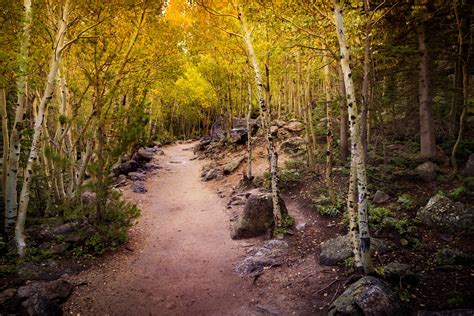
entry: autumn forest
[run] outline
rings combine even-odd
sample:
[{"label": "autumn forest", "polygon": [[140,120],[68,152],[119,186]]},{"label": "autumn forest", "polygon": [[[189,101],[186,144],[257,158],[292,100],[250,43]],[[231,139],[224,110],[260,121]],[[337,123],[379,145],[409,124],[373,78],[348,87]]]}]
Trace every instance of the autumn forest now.
[{"label": "autumn forest", "polygon": [[473,3],[468,0],[431,1],[423,0],[163,0],[0,0],[0,116],[2,121],[0,151],[0,315],[60,315],[64,313],[101,315],[472,315],[474,307],[474,138],[473,57]]}]

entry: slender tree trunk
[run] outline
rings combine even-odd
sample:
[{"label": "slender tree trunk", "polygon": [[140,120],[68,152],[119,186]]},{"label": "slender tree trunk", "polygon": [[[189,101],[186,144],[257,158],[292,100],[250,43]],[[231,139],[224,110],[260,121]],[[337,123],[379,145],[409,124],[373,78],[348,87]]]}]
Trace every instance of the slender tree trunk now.
[{"label": "slender tree trunk", "polygon": [[365,30],[364,51],[363,76],[362,100],[361,119],[361,133],[363,149],[363,153],[367,162],[368,159],[368,119],[369,97],[369,81],[371,46],[370,32],[372,25],[371,27],[370,14],[370,0],[364,0],[364,7],[366,22]]},{"label": "slender tree trunk", "polygon": [[10,145],[7,163],[8,163],[6,184],[5,189],[5,209],[6,207],[5,229],[8,233],[14,226],[16,220],[18,204],[17,185],[17,180],[21,149],[21,142],[22,132],[24,128],[24,120],[26,104],[26,93],[27,83],[28,61],[31,23],[32,14],[31,13],[31,0],[24,0],[24,21],[22,37],[19,58],[19,69],[17,83],[17,104],[14,124],[10,137]]},{"label": "slender tree trunk", "polygon": [[310,81],[311,65],[310,61],[308,61],[306,78],[304,92],[305,90],[305,97],[303,101],[304,103],[304,113],[306,137],[308,157],[308,166],[311,171],[315,171],[316,167],[314,155],[314,145],[312,137],[313,133],[313,127],[311,123],[312,121],[311,108],[310,85]]},{"label": "slender tree trunk", "polygon": [[339,133],[340,137],[340,142],[339,146],[341,159],[344,163],[347,159],[349,154],[348,149],[348,119],[347,115],[348,111],[347,108],[345,88],[344,79],[342,72],[341,66],[337,66],[340,78],[339,82],[340,104],[340,129]]},{"label": "slender tree trunk", "polygon": [[347,205],[349,220],[349,234],[351,242],[352,247],[352,251],[354,255],[354,263],[357,268],[362,267],[362,264],[359,249],[360,245],[358,237],[358,233],[357,196],[357,164],[355,159],[352,159],[351,162],[349,185],[347,200]]},{"label": "slender tree trunk", "polygon": [[[1,181],[1,186],[3,197],[2,203],[5,203],[5,193],[7,174],[7,158],[9,150],[9,142],[8,119],[7,108],[6,97],[6,93],[5,88],[1,87],[0,90],[0,113],[2,120],[2,128],[3,148],[2,163],[1,170],[2,174]],[[2,218],[3,223],[3,215]],[[3,225],[2,228],[3,230]]]},{"label": "slender tree trunk", "polygon": [[334,206],[336,203],[336,195],[334,191],[332,178],[333,158],[332,154],[333,142],[334,137],[333,132],[332,120],[333,120],[331,99],[330,88],[330,74],[329,63],[326,57],[323,64],[325,64],[324,71],[324,80],[325,100],[326,110],[327,126],[326,141],[327,145],[326,150],[326,168],[325,172],[326,180],[326,184],[330,201]]},{"label": "slender tree trunk", "polygon": [[249,95],[248,102],[247,123],[247,132],[248,136],[247,143],[247,151],[248,155],[247,160],[247,173],[246,178],[247,176],[248,181],[252,181],[253,177],[252,172],[252,143],[251,126],[250,122],[251,118],[252,106],[252,90],[250,82],[248,82],[248,97]]},{"label": "slender tree trunk", "polygon": [[429,57],[426,41],[426,24],[424,23],[417,27],[417,30],[419,49],[421,56],[419,68],[419,99],[420,107],[419,111],[420,115],[420,138],[421,156],[431,159],[436,157],[436,150],[435,135],[432,104],[431,79]]},{"label": "slender tree trunk", "polygon": [[255,79],[259,103],[262,112],[264,116],[267,142],[268,142],[268,149],[270,164],[272,195],[273,209],[275,224],[276,227],[282,227],[282,215],[279,200],[278,177],[278,157],[270,129],[271,125],[271,108],[266,104],[264,92],[264,85],[261,76],[260,68],[257,60],[251,38],[251,34],[242,10],[239,5],[238,10],[239,19],[242,29],[249,59],[254,69],[255,75]]},{"label": "slender tree trunk", "polygon": [[468,108],[469,96],[469,70],[468,72],[471,42],[471,31],[470,27],[471,23],[472,2],[464,0],[454,5],[454,9],[458,31],[458,43],[459,49],[458,54],[461,61],[462,81],[462,101],[463,108],[459,120],[459,129],[457,138],[451,154],[451,163],[455,173],[457,169],[456,153],[463,136],[465,116]]},{"label": "slender tree trunk", "polygon": [[15,237],[18,253],[21,258],[25,255],[25,249],[26,245],[24,233],[24,228],[26,220],[26,215],[29,202],[30,187],[33,176],[33,167],[38,158],[38,147],[42,130],[43,121],[47,107],[53,96],[55,79],[57,74],[61,57],[63,51],[64,39],[67,29],[69,9],[68,4],[68,0],[66,0],[63,9],[59,24],[59,29],[55,43],[58,43],[53,52],[46,86],[38,109],[38,113],[34,128],[34,133],[31,145],[28,159],[24,174],[24,178],[21,192],[18,210],[18,217],[15,228]]},{"label": "slender tree trunk", "polygon": [[336,30],[339,43],[341,57],[340,61],[344,77],[349,116],[350,120],[349,122],[351,134],[352,147],[351,154],[351,159],[355,159],[357,164],[358,213],[358,219],[361,263],[366,274],[374,272],[370,252],[370,237],[369,233],[367,207],[368,202],[367,179],[364,155],[361,151],[363,149],[360,132],[360,116],[357,109],[357,105],[355,95],[355,91],[352,78],[352,71],[349,63],[350,59],[349,47],[346,40],[345,30],[343,20],[343,10],[340,4],[340,0],[334,0],[334,6]]},{"label": "slender tree trunk", "polygon": [[7,158],[9,150],[9,138],[8,123],[8,119],[5,88],[1,87],[0,90],[0,113],[2,120],[2,128],[3,150],[2,157],[0,167],[0,174],[1,172],[0,181],[1,199],[0,203],[1,207],[0,208],[2,211],[0,217],[0,233],[3,232],[5,225],[4,221],[5,219],[4,214],[4,210],[6,198],[6,192]]}]

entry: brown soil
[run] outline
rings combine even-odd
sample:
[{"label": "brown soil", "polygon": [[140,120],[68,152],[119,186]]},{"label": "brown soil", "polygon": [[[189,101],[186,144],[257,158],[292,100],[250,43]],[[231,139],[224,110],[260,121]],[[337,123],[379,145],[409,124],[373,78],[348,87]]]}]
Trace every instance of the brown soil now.
[{"label": "brown soil", "polygon": [[[323,268],[318,265],[314,255],[321,239],[335,234],[334,228],[328,228],[326,221],[318,222],[317,217],[301,212],[296,201],[288,203],[290,213],[295,217],[297,222],[307,222],[307,228],[288,238],[291,249],[281,266],[266,270],[262,274],[240,277],[233,270],[234,265],[251,247],[261,245],[262,239],[234,241],[229,236],[229,219],[234,210],[227,209],[226,203],[237,175],[215,182],[212,186],[200,181],[199,174],[204,161],[194,160],[190,143],[164,147],[165,156],[157,157],[152,163],[159,164],[164,168],[154,171],[146,182],[148,192],[144,194],[134,193],[128,188],[123,191],[126,198],[137,203],[142,210],[142,216],[131,231],[129,244],[123,249],[107,257],[102,264],[68,279],[77,284],[86,284],[77,288],[71,298],[64,306],[65,313],[89,315],[259,315],[272,313],[304,315],[323,314],[323,310],[340,289],[344,279],[339,268]],[[223,197],[219,197],[216,191],[217,185]]]}]

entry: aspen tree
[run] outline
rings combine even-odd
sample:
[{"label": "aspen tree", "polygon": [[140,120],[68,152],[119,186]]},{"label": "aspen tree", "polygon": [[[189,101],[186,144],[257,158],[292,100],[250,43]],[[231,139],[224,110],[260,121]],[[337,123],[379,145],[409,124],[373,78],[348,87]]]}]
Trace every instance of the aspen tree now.
[{"label": "aspen tree", "polygon": [[259,105],[264,116],[263,119],[265,123],[265,129],[268,146],[268,151],[270,164],[271,182],[273,209],[275,224],[276,227],[282,227],[282,215],[279,200],[278,177],[278,155],[274,143],[273,137],[270,130],[271,126],[271,107],[266,103],[264,91],[264,85],[262,79],[259,65],[255,53],[251,37],[251,31],[248,27],[242,8],[239,5],[238,10],[238,18],[241,24],[244,40],[249,58],[255,73],[255,80],[257,91]]},{"label": "aspen tree", "polygon": [[20,198],[18,210],[18,216],[15,228],[15,239],[19,256],[22,257],[25,255],[25,249],[26,245],[24,233],[24,228],[26,219],[26,215],[29,202],[30,187],[33,175],[33,168],[34,164],[38,159],[38,147],[42,130],[43,121],[47,107],[53,96],[55,79],[58,72],[61,57],[64,50],[64,39],[67,31],[69,8],[69,0],[66,0],[63,7],[61,16],[59,20],[59,24],[57,36],[55,42],[57,45],[54,49],[52,55],[49,72],[45,89],[38,108],[38,112],[34,127],[34,133],[30,149],[27,165],[24,172],[24,178]]},{"label": "aspen tree", "polygon": [[373,267],[370,252],[370,237],[369,233],[367,208],[368,204],[368,194],[366,169],[364,156],[362,152],[362,144],[360,132],[360,116],[358,112],[352,75],[350,64],[350,54],[349,47],[347,43],[343,19],[343,10],[339,0],[334,0],[334,8],[336,29],[340,50],[340,61],[345,83],[351,139],[351,159],[356,161],[358,198],[358,206],[359,246],[360,255],[362,266],[366,274],[373,272]]},{"label": "aspen tree", "polygon": [[331,98],[330,89],[331,91],[330,82],[330,64],[326,57],[324,60],[324,88],[325,94],[326,116],[327,121],[326,144],[326,171],[325,169],[326,184],[330,201],[334,205],[336,202],[336,196],[334,191],[332,178],[333,152],[333,143],[334,139],[333,130],[332,119],[333,121],[332,108]]},{"label": "aspen tree", "polygon": [[32,17],[32,13],[31,0],[24,0],[24,21],[22,35],[19,58],[19,66],[17,84],[17,104],[13,128],[10,135],[9,145],[9,151],[7,160],[3,162],[7,164],[5,191],[5,230],[10,231],[14,226],[17,216],[18,200],[17,189],[18,173],[21,149],[21,138],[24,125],[26,101],[27,79],[28,60]]}]

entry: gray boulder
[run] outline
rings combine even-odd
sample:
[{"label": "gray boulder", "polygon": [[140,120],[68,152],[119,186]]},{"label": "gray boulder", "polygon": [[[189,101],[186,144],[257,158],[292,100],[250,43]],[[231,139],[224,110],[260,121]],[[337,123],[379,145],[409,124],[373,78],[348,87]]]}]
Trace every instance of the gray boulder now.
[{"label": "gray boulder", "polygon": [[[352,257],[352,247],[349,235],[343,235],[326,241],[321,244],[321,253],[319,257],[319,260],[322,265],[330,266],[335,265],[348,258]],[[394,245],[387,241],[375,238],[371,238],[371,253],[373,254],[376,252],[380,254],[385,253],[394,247]]]},{"label": "gray boulder", "polygon": [[255,250],[250,252],[250,254],[237,263],[235,267],[235,271],[242,276],[250,274],[250,273],[259,272],[266,268],[276,266],[281,264],[281,256],[286,252],[289,247],[288,243],[282,240],[273,239],[265,242],[263,246]]},{"label": "gray boulder", "polygon": [[415,172],[419,178],[426,182],[431,182],[435,180],[436,178],[436,172],[437,168],[436,164],[433,163],[428,161],[418,166],[415,170]]},{"label": "gray boulder", "polygon": [[[247,128],[247,120],[248,119],[244,118],[233,117],[232,122],[232,128],[235,129],[242,128],[246,130]],[[255,136],[258,131],[259,127],[258,119],[250,119],[250,132],[251,136]]]},{"label": "gray boulder", "polygon": [[413,271],[412,267],[408,264],[405,264],[394,262],[387,264],[383,269],[383,275],[384,279],[391,283],[395,285],[400,285],[404,286],[410,284],[414,284],[417,279],[416,275]]},{"label": "gray boulder", "polygon": [[121,175],[119,174],[127,175],[128,173],[136,171],[139,167],[139,163],[136,161],[132,159],[132,160],[127,161],[119,164],[118,167],[114,167],[113,172],[116,176]]},{"label": "gray boulder", "polygon": [[305,150],[304,145],[305,145],[305,141],[303,138],[299,137],[291,137],[283,142],[281,145],[280,149],[285,152],[295,154],[301,152]]},{"label": "gray boulder", "polygon": [[[232,239],[249,238],[260,236],[265,234],[271,230],[274,225],[273,208],[272,197],[271,193],[256,193],[249,196],[243,211],[232,228],[231,231],[231,235]],[[281,212],[287,214],[287,210],[284,202],[280,197]]]},{"label": "gray boulder", "polygon": [[216,121],[212,124],[210,134],[210,136],[212,140],[219,140],[224,136],[223,121],[224,120],[222,116],[219,116]]},{"label": "gray boulder", "polygon": [[470,155],[467,162],[464,170],[464,174],[467,176],[474,176],[474,154],[470,154]]},{"label": "gray boulder", "polygon": [[156,152],[154,149],[150,148],[139,148],[132,158],[134,160],[140,163],[145,163],[151,161],[151,160]]},{"label": "gray boulder", "polygon": [[131,186],[133,192],[138,193],[146,193],[147,191],[147,190],[145,186],[144,182],[140,181],[134,181]]},{"label": "gray boulder", "polygon": [[34,296],[38,295],[48,301],[54,302],[59,304],[65,302],[72,292],[73,288],[72,284],[64,280],[58,280],[47,282],[37,282],[28,284],[19,288],[18,287],[17,295],[20,300],[25,300]]},{"label": "gray boulder", "polygon": [[37,294],[27,299],[21,303],[21,309],[22,315],[35,316],[58,316],[63,315],[62,311],[59,304],[48,300],[38,294]]},{"label": "gray boulder", "polygon": [[231,143],[236,144],[244,144],[247,142],[248,136],[247,129],[245,128],[233,128],[230,132],[230,139]]},{"label": "gray boulder", "polygon": [[397,294],[384,282],[374,277],[366,276],[349,286],[330,306],[328,310],[328,315],[353,316],[385,316],[407,315],[407,311],[402,304]]},{"label": "gray boulder", "polygon": [[294,120],[290,120],[290,121],[284,128],[290,132],[301,132],[304,128],[304,124],[298,121]]},{"label": "gray boulder", "polygon": [[209,181],[214,179],[218,179],[222,177],[223,176],[223,172],[222,169],[218,168],[212,168],[214,169],[210,169],[204,172],[201,179],[203,181]]},{"label": "gray boulder", "polygon": [[387,202],[390,198],[390,196],[384,192],[380,190],[377,190],[373,198],[373,203],[378,204],[382,204]]},{"label": "gray boulder", "polygon": [[146,178],[145,174],[144,174],[140,172],[130,172],[128,175],[129,178],[133,181],[144,181]]},{"label": "gray boulder", "polygon": [[245,156],[241,156],[233,160],[227,164],[223,166],[223,173],[227,175],[228,174],[230,174],[237,169],[242,162],[245,158]]},{"label": "gray boulder", "polygon": [[440,195],[434,195],[428,202],[425,207],[420,208],[416,216],[427,226],[436,228],[442,231],[452,231],[456,229],[469,229],[473,227],[474,223],[474,210],[465,206],[464,204],[455,202],[444,196]]},{"label": "gray boulder", "polygon": [[199,143],[196,144],[193,149],[194,154],[195,154],[206,149],[211,143],[212,140],[209,138],[204,138],[200,140]]}]

